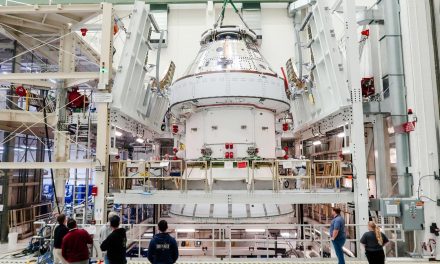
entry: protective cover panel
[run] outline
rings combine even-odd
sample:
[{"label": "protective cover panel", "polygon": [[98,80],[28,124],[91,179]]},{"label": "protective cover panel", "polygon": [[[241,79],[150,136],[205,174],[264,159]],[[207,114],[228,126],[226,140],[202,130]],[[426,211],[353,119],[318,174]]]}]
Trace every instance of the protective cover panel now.
[{"label": "protective cover panel", "polygon": [[168,98],[157,93],[151,85],[151,78],[146,76],[146,71],[144,67],[148,57],[149,47],[148,45],[151,33],[151,23],[148,17],[149,10],[147,6],[144,2],[135,2],[129,27],[126,36],[126,40],[119,65],[116,74],[112,92],[113,98],[112,108],[132,119],[143,124],[152,130],[158,132],[160,129],[164,115],[168,107]]}]

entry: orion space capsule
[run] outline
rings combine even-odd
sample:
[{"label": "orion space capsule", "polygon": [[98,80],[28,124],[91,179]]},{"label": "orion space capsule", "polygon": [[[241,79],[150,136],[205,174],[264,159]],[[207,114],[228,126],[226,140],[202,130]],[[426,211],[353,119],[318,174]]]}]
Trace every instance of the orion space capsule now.
[{"label": "orion space capsule", "polygon": [[275,131],[276,117],[289,110],[289,102],[283,80],[273,71],[258,49],[256,34],[252,31],[235,26],[223,26],[204,32],[200,41],[201,47],[195,59],[183,76],[170,87],[171,95],[171,112],[178,122],[179,128],[178,142],[186,145],[184,155],[185,159],[198,159],[204,157],[212,159],[242,159],[256,157],[266,159],[275,158],[277,145]]}]

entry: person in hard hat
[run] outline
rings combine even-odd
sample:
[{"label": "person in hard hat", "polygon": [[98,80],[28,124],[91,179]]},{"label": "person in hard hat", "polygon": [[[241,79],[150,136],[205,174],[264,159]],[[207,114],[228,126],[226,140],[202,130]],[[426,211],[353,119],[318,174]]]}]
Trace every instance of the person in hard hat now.
[{"label": "person in hard hat", "polygon": [[160,232],[153,237],[150,242],[148,252],[148,260],[153,264],[171,264],[176,262],[178,258],[179,253],[178,252],[178,248],[176,240],[167,233],[168,225],[165,220],[161,220],[158,224],[158,228]]}]

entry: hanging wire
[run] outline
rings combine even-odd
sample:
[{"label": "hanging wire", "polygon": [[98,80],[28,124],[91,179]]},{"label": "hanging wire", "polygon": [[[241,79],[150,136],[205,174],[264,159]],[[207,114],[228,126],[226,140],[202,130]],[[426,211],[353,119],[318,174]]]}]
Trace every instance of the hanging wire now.
[{"label": "hanging wire", "polygon": [[[34,126],[45,120],[44,118],[40,119],[32,112],[29,112],[30,116],[31,115],[38,120],[31,125],[29,127],[23,123],[22,124],[22,125],[15,129],[11,134],[17,133],[21,133],[19,132],[17,132],[21,127],[26,126],[28,130],[29,129]],[[78,97],[63,106],[60,107],[55,110],[58,111],[60,111],[59,110],[67,107],[70,103],[80,99],[80,97]],[[14,102],[6,97],[5,95],[1,94],[0,95],[0,96],[4,97],[7,101],[9,101],[14,105],[18,107],[18,105]],[[4,139],[0,144],[4,144],[8,142],[13,139],[13,137],[9,137],[9,138]],[[48,124],[48,127],[52,128],[54,131],[54,133],[62,133],[59,131],[54,127]],[[67,137],[67,138],[70,142],[71,143],[75,144],[76,142]],[[84,151],[89,152],[91,151],[91,149],[83,148]],[[43,111],[45,108],[46,107],[43,107]]]},{"label": "hanging wire", "polygon": [[[10,28],[10,29],[26,36],[35,40],[39,42],[44,46],[46,45],[57,50],[62,52],[73,56],[79,60],[83,60],[95,65],[99,66],[99,64],[85,58],[79,56],[74,53],[65,50],[60,48],[55,45],[49,44],[52,42],[60,38],[57,38],[52,40],[46,41],[46,42],[32,36],[22,31],[0,22],[1,26]],[[72,31],[65,35],[63,35],[63,37],[76,32]],[[30,50],[29,48],[28,52],[32,52],[35,49]],[[1,61],[0,65],[4,63],[2,62]],[[41,46],[40,46],[36,48],[43,47]],[[22,52],[20,55],[23,54]],[[5,62],[9,61],[7,60],[8,61],[3,61]],[[40,60],[43,62],[45,61]],[[23,52],[26,53],[28,53],[27,52]]]},{"label": "hanging wire", "polygon": [[219,26],[221,27],[223,24],[224,17],[227,4],[230,3],[233,8],[235,12],[239,17],[242,22],[248,30],[251,30],[247,24],[244,20],[240,12],[233,2],[232,0],[224,0],[223,2],[222,9],[214,25],[214,28],[216,28]]}]

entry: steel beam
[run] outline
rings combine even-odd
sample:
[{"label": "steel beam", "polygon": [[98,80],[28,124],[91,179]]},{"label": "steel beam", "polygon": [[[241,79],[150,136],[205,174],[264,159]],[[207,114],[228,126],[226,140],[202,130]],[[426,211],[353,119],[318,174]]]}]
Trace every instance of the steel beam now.
[{"label": "steel beam", "polygon": [[[0,120],[3,124],[1,125],[6,125],[10,122],[17,122],[24,123],[28,125],[30,125],[30,127],[35,127],[35,125],[33,126],[31,125],[36,124],[40,126],[45,123],[44,122],[43,113],[39,112],[29,112],[21,110],[16,110],[2,109],[4,110],[0,110]],[[54,121],[55,117],[53,113],[48,113],[47,118],[49,126],[53,126],[57,123]]]},{"label": "steel beam", "polygon": [[[0,162],[0,170],[7,169],[71,169],[78,168],[80,169],[93,168],[94,164],[94,162],[90,160],[86,161],[82,161],[78,162],[77,161],[55,162]],[[64,194],[62,194],[63,196],[64,198]]]},{"label": "steel beam", "polygon": [[[205,0],[145,0],[145,3],[150,4],[189,4],[200,3],[205,4],[208,2]],[[264,3],[288,3],[292,1],[286,0],[261,0],[257,1],[253,0],[236,0],[235,3],[253,3],[257,2]],[[23,3],[33,5],[47,5],[48,1],[46,0],[20,0],[20,3]],[[93,4],[97,4],[102,2],[102,0],[75,0],[76,5],[89,5],[93,6]],[[133,4],[135,0],[115,0],[111,4],[118,5],[122,5]],[[60,5],[65,9],[67,6],[73,2],[70,0],[57,0],[56,3]],[[223,0],[214,0],[213,3],[223,3]],[[6,0],[1,0],[0,4],[5,5]],[[50,9],[51,12],[55,12],[56,10]],[[27,7],[33,8],[33,6],[29,6]],[[83,11],[82,7],[80,10]]]},{"label": "steel beam", "polygon": [[21,5],[5,6],[5,1],[1,1],[3,6],[0,9],[0,14],[28,14],[51,13],[57,13],[61,14],[66,13],[86,13],[101,12],[101,6],[100,1],[78,1],[85,3],[92,3],[90,4],[82,4],[80,3],[72,5],[70,0],[65,2],[65,4],[47,5],[47,1],[43,0],[31,1],[33,0],[25,0],[19,2],[26,4],[26,3],[31,5]]},{"label": "steel beam", "polygon": [[42,87],[53,89],[56,88],[56,84],[55,84],[52,82],[48,81],[34,80],[23,79],[19,79],[14,81],[10,83],[13,83],[19,85],[29,85],[33,86]]},{"label": "steel beam", "polygon": [[[96,172],[95,180],[95,184],[98,188],[98,194],[95,198],[94,211],[94,220],[98,223],[104,223],[106,217],[107,203],[106,198],[108,187],[109,146],[110,140],[110,117],[109,104],[106,102],[96,102],[97,112],[97,128],[96,151],[96,157],[100,164],[104,169]],[[112,4],[108,3],[102,3],[102,34],[101,47],[99,83],[98,84],[99,93],[104,94],[110,93],[112,88],[112,71],[113,43],[113,33],[114,17]]]},{"label": "steel beam", "polygon": [[1,16],[0,19],[0,23],[2,23],[14,26],[22,27],[30,29],[35,29],[40,30],[46,32],[54,33],[58,33],[60,29],[55,27],[51,25],[35,22],[37,21],[32,21],[32,22],[26,19],[23,19],[19,17],[14,18],[7,16]]},{"label": "steel beam", "polygon": [[127,193],[113,193],[115,203],[122,204],[183,204],[206,203],[215,204],[222,203],[226,204],[243,203],[247,203],[251,204],[258,203],[266,203],[285,204],[309,204],[330,203],[345,203],[354,201],[354,196],[352,192],[342,192],[338,193],[332,192],[322,192],[310,193],[294,191],[284,191],[281,193],[275,193],[270,190],[266,191],[262,190],[249,193],[244,190],[213,191],[211,194],[204,191],[189,191],[185,194],[180,191],[166,190],[168,191],[157,191],[151,194]]},{"label": "steel beam", "polygon": [[0,81],[7,81],[27,79],[28,80],[32,80],[51,79],[55,80],[76,79],[86,79],[90,80],[99,78],[99,72],[47,72],[43,73],[20,73],[0,74]]},{"label": "steel beam", "polygon": [[[368,186],[366,162],[365,140],[364,131],[364,123],[363,102],[360,78],[359,44],[357,38],[356,7],[355,2],[351,0],[344,0],[343,7],[344,8],[346,35],[345,33],[346,55],[348,74],[347,82],[351,91],[352,107],[352,115],[350,131],[350,146],[352,153],[354,187],[355,203],[355,223],[357,224],[356,233],[356,237],[360,237],[363,234],[368,231],[367,226],[369,220],[368,211]],[[362,251],[358,242],[357,249],[357,253]],[[362,258],[362,253],[357,255]]]}]

